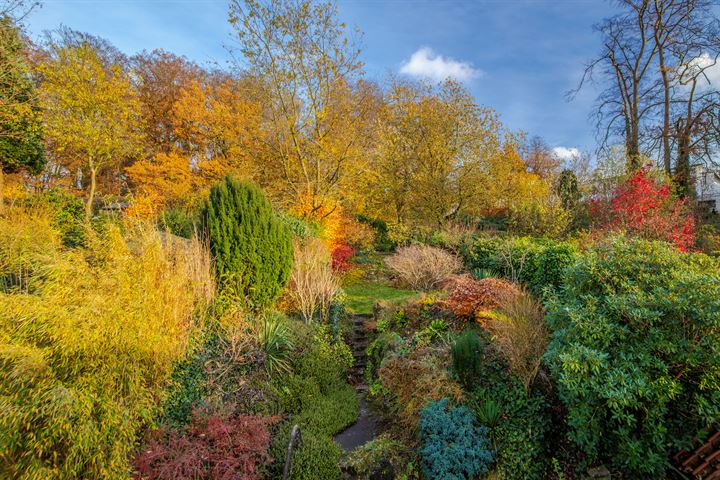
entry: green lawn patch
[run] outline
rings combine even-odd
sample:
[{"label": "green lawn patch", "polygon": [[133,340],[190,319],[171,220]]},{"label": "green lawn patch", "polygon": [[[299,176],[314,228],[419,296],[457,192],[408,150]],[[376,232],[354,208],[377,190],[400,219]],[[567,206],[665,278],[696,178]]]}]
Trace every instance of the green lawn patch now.
[{"label": "green lawn patch", "polygon": [[378,283],[362,282],[345,286],[344,290],[347,296],[347,307],[351,312],[359,314],[367,314],[372,313],[374,304],[378,301],[382,300],[389,301],[403,301],[419,295],[419,292],[410,290],[399,289],[386,284]]}]

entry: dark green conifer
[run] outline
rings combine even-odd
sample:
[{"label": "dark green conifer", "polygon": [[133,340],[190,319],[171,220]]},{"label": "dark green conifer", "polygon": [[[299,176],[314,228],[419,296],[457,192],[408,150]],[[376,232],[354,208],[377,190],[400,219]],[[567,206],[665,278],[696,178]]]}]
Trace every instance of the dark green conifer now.
[{"label": "dark green conifer", "polygon": [[278,297],[287,283],[292,266],[293,255],[291,231],[278,218],[264,194],[257,186],[228,177],[212,188],[203,215],[220,287],[225,291],[245,299],[250,307],[257,310],[270,306]]}]

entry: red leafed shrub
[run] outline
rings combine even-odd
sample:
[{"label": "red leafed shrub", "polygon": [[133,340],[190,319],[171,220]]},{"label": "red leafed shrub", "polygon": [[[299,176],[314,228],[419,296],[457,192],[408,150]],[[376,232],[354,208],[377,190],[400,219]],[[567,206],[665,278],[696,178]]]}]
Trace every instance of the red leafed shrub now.
[{"label": "red leafed shrub", "polygon": [[332,267],[335,272],[342,273],[348,271],[351,267],[350,259],[355,255],[355,250],[351,247],[347,245],[338,245],[333,249],[332,254]]},{"label": "red leafed shrub", "polygon": [[465,274],[451,277],[446,284],[445,290],[449,293],[444,305],[455,315],[461,317],[476,317],[479,312],[496,309],[506,302],[518,296],[520,292],[517,286],[504,280],[494,278],[474,279],[469,275]]},{"label": "red leafed shrub", "polygon": [[648,168],[641,168],[630,178],[616,188],[610,201],[595,202],[592,206],[591,213],[599,226],[604,229],[625,231],[628,235],[637,236],[642,238],[668,241],[681,251],[689,251],[696,242],[695,220],[687,202],[674,196],[669,185],[652,176]]},{"label": "red leafed shrub", "polygon": [[207,415],[196,411],[186,432],[162,429],[153,432],[147,442],[138,453],[135,460],[136,478],[146,480],[254,480],[260,478],[260,467],[270,462],[271,458],[267,452],[270,444],[270,437],[267,426],[273,421],[269,418],[249,415],[229,418],[217,415]]}]

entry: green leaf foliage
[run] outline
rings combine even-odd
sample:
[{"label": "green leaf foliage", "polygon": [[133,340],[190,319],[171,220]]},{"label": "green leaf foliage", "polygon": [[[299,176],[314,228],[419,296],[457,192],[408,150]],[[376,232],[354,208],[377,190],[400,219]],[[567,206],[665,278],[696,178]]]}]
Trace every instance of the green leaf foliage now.
[{"label": "green leaf foliage", "polygon": [[30,68],[23,51],[24,47],[20,36],[20,32],[9,17],[0,17],[0,169],[5,173],[12,173],[24,170],[34,173],[39,172],[45,164],[41,124],[39,108],[34,96],[34,87],[30,75]]},{"label": "green leaf foliage", "polygon": [[577,249],[569,243],[534,237],[478,237],[462,245],[461,250],[466,266],[473,274],[482,278],[489,274],[525,283],[535,295],[540,296],[547,290],[555,290],[561,286],[565,269],[573,264],[578,255]]},{"label": "green leaf foliage", "polygon": [[496,469],[504,480],[545,480],[549,462],[549,444],[548,440],[551,424],[551,411],[544,396],[535,390],[527,392],[518,378],[511,374],[507,364],[495,345],[491,343],[487,335],[481,332],[478,337],[481,344],[479,356],[480,371],[473,389],[468,396],[468,404],[475,412],[479,423],[490,428],[490,434],[496,454]]},{"label": "green leaf foliage", "polygon": [[332,480],[340,478],[340,450],[332,437],[357,420],[359,405],[355,390],[345,380],[347,371],[352,364],[353,358],[349,347],[341,341],[333,341],[327,325],[310,325],[296,321],[290,323],[290,337],[295,349],[291,356],[292,373],[272,379],[279,408],[291,416],[277,431],[271,452],[274,461],[270,468],[269,478],[281,478],[291,427],[296,424],[300,426],[303,443],[296,450],[293,457],[290,480]]},{"label": "green leaf foliage", "polygon": [[227,177],[221,182],[212,188],[205,209],[204,216],[212,254],[215,258],[218,283],[223,287],[246,299],[252,308],[261,309],[269,306],[277,299],[288,280],[292,265],[292,235],[286,225],[277,218],[269,202],[259,188],[253,185],[241,182],[231,177]]},{"label": "green leaf foliage", "polygon": [[549,304],[547,319],[554,333],[547,355],[554,376],[557,380],[560,397],[567,407],[571,439],[587,454],[590,461],[609,462],[633,478],[660,478],[664,476],[669,454],[686,445],[698,431],[720,419],[720,271],[717,260],[701,254],[680,253],[665,243],[617,238],[585,255],[567,271],[564,289]]}]

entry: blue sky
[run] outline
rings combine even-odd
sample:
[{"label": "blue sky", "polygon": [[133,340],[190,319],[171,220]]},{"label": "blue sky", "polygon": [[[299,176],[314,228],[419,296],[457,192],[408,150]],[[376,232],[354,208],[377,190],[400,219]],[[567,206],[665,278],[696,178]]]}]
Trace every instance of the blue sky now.
[{"label": "blue sky", "polygon": [[[509,127],[543,137],[553,147],[576,148],[590,152],[595,146],[593,127],[588,119],[596,92],[590,89],[584,91],[572,102],[566,101],[565,93],[576,86],[586,62],[599,51],[599,39],[591,26],[613,12],[612,4],[601,0],[504,0],[451,1],[409,0],[340,0],[339,9],[341,19],[363,31],[363,56],[367,76],[380,80],[389,73],[436,78],[449,74],[460,77],[481,104],[495,108]],[[203,64],[228,62],[229,55],[224,47],[232,42],[232,30],[227,22],[227,2],[222,0],[45,0],[44,5],[25,21],[31,36],[62,25],[106,38],[123,51],[132,54],[144,49],[164,48]]]}]

